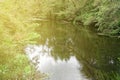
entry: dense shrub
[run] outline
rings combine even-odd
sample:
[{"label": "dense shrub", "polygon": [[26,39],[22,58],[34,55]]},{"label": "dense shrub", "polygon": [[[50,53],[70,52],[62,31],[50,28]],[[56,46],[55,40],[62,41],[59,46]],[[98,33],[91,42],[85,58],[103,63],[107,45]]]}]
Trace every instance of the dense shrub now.
[{"label": "dense shrub", "polygon": [[106,35],[119,35],[120,33],[120,5],[119,7],[120,3],[120,0],[56,0],[58,1],[52,0],[45,0],[47,1],[43,1],[48,3],[43,4],[49,6],[50,9],[49,10],[48,8],[49,12],[48,11],[46,12],[50,14],[51,11],[51,15],[46,15],[49,16],[54,15],[54,17],[56,17],[58,19],[73,21],[73,23],[80,22],[81,22],[85,25],[88,25],[95,24],[95,25],[91,27],[97,26],[97,30],[100,32],[101,32]]}]

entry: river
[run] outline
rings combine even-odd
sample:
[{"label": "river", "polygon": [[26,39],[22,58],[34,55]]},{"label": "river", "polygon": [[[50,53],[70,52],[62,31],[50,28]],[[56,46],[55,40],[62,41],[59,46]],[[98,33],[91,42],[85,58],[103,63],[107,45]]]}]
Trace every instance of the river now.
[{"label": "river", "polygon": [[120,59],[119,61],[120,55],[120,40],[115,38],[111,38],[102,36],[99,36],[88,28],[78,25],[73,25],[69,23],[63,22],[65,23],[51,21],[48,21],[44,22],[39,22],[40,26],[36,28],[36,32],[40,34],[41,35],[40,39],[36,39],[38,43],[33,45],[32,44],[28,44],[25,49],[27,55],[30,61],[35,67],[37,71],[47,74],[49,76],[44,80],[119,80],[120,78]]}]

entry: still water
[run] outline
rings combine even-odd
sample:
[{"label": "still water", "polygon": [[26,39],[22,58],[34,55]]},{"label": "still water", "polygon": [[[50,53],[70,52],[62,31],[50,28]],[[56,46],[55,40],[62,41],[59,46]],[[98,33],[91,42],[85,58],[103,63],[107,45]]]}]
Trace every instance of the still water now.
[{"label": "still water", "polygon": [[111,38],[95,35],[97,34],[91,31],[91,30],[79,25],[72,25],[67,23],[51,22],[47,21],[49,22],[39,22],[40,26],[35,30],[41,35],[41,38],[37,40],[38,42],[38,44],[32,45],[31,44],[27,45],[26,49],[25,50],[28,57],[32,64],[35,65],[36,70],[46,74],[49,76],[44,80],[120,80],[120,59],[119,61],[120,55],[120,40],[118,39]]}]

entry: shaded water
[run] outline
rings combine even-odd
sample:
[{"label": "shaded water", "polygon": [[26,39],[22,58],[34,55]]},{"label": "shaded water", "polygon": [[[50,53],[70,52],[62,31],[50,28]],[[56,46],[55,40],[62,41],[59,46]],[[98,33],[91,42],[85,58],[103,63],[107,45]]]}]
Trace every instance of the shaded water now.
[{"label": "shaded water", "polygon": [[41,36],[42,37],[38,40],[38,44],[34,45],[28,45],[26,49],[25,50],[27,55],[31,62],[32,63],[33,63],[38,71],[48,74],[49,77],[45,80],[120,80],[120,59],[119,61],[120,55],[120,40],[118,39],[109,38],[100,36],[98,36],[92,32],[88,29],[84,28],[81,26],[74,26],[70,24],[65,23],[53,22],[41,22],[39,28],[36,29],[36,30]]}]

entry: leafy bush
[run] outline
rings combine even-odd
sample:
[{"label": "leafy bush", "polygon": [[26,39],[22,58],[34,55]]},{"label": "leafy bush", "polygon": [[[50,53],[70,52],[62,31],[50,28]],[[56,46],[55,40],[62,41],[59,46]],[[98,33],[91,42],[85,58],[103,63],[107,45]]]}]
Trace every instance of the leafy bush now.
[{"label": "leafy bush", "polygon": [[[80,22],[81,22],[85,25],[88,25],[95,24],[95,26],[97,26],[99,32],[102,32],[103,34],[110,35],[119,35],[120,33],[120,5],[119,7],[120,3],[120,0],[113,0],[115,1],[111,0],[83,0],[85,1],[81,0],[56,0],[58,1],[52,0],[47,0],[43,2],[48,2],[44,5],[46,5],[50,7],[49,12],[45,12],[48,13],[52,12],[52,15],[56,15],[54,17],[58,18],[56,19],[61,19],[73,21],[73,23]],[[53,5],[51,6],[48,5]]]},{"label": "leafy bush", "polygon": [[[26,12],[26,10],[30,10],[24,6],[25,4],[25,2],[23,6],[21,5],[22,1],[21,2],[16,0],[5,0],[7,1],[0,2],[0,38],[1,36],[0,42],[1,46],[0,44],[0,80],[14,80],[18,79],[22,80],[31,79],[35,79],[37,80],[36,76],[35,78],[36,72],[32,65],[30,65],[30,64],[23,50],[24,50],[24,46],[29,43],[36,43],[35,40],[36,38],[40,38],[40,35],[34,32],[35,28],[39,25],[35,23],[27,23],[27,19],[29,19],[32,14],[28,14],[29,11]],[[22,8],[20,8],[19,10],[20,4]],[[22,0],[24,1],[26,0]],[[41,77],[41,74],[40,75]]]}]

